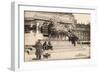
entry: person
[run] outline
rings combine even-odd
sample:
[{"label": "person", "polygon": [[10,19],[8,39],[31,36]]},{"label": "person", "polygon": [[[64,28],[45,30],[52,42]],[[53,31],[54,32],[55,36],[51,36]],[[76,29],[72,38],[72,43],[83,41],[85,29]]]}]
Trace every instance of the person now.
[{"label": "person", "polygon": [[39,59],[40,61],[43,51],[43,47],[41,43],[41,39],[40,41],[39,39],[35,45],[36,51],[35,50],[36,59]]},{"label": "person", "polygon": [[53,50],[52,47],[51,42],[49,41],[45,41],[43,45],[44,50],[43,54],[43,58],[48,59],[51,55],[48,50],[50,49]]},{"label": "person", "polygon": [[78,40],[78,36],[77,38],[74,34],[71,38],[72,45],[73,43],[75,47],[76,45],[76,41]]},{"label": "person", "polygon": [[52,44],[51,43],[49,39],[48,44],[48,49],[53,50]]},{"label": "person", "polygon": [[76,46],[76,41],[74,36],[72,36],[71,39],[72,44],[75,46]]},{"label": "person", "polygon": [[43,44],[43,50],[47,50],[47,43],[46,40]]},{"label": "person", "polygon": [[68,30],[68,35],[69,33],[68,38],[69,43],[72,39],[72,35],[70,30]]}]

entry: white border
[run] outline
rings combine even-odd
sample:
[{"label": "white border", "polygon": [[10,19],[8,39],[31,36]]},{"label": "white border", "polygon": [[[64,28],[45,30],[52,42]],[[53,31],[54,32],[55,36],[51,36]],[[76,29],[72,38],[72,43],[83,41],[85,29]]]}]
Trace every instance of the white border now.
[{"label": "white border", "polygon": [[[17,3],[13,3],[12,6],[12,11],[13,15],[12,20],[12,27],[13,33],[12,31],[13,36],[12,47],[12,61],[11,68],[16,71],[18,70],[22,70],[24,69],[26,70],[39,69],[37,70],[42,69],[48,69],[48,67],[54,69],[52,68],[58,67],[56,68],[67,67],[65,68],[70,67],[79,67],[84,66],[82,67],[88,66],[92,66],[96,65],[96,50],[94,45],[93,44],[95,39],[93,38],[95,37],[94,34],[95,32],[93,31],[95,27],[96,9],[92,7],[93,8],[89,7],[89,8],[85,6],[86,7],[82,6],[76,6],[70,5],[66,7],[54,6],[33,5],[32,3],[26,3],[28,4],[22,3],[15,2]],[[92,31],[91,36],[91,59],[84,59],[80,60],[82,59],[76,60],[66,60],[52,61],[48,61],[32,62],[24,62],[24,38],[23,40],[24,34],[24,10],[35,11],[44,11],[57,12],[61,11],[59,12],[64,12],[79,13],[90,13],[91,15],[91,33]]]}]

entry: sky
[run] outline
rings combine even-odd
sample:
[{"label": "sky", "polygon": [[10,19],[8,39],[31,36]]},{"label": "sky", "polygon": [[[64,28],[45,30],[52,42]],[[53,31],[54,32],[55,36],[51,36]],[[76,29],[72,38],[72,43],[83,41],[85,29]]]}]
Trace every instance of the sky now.
[{"label": "sky", "polygon": [[91,18],[90,15],[91,14],[84,14],[80,13],[82,14],[78,13],[77,14],[73,14],[74,16],[77,21],[77,23],[81,23],[86,24],[90,23]]}]

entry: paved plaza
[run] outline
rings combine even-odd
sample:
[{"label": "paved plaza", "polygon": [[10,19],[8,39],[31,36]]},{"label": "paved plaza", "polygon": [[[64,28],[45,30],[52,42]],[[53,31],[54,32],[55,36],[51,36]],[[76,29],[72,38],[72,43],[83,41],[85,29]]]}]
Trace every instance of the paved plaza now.
[{"label": "paved plaza", "polygon": [[[64,60],[67,59],[65,60],[72,59],[85,59],[90,58],[90,46],[86,44],[78,44],[75,46],[70,43],[72,42],[66,41],[51,41],[51,42],[53,46],[53,50],[51,50],[43,51],[49,53],[51,56],[47,59],[42,57],[41,61],[42,60]],[[36,61],[35,48],[33,48],[29,53],[29,55],[26,51],[25,54],[25,60],[26,62],[31,61]]]}]

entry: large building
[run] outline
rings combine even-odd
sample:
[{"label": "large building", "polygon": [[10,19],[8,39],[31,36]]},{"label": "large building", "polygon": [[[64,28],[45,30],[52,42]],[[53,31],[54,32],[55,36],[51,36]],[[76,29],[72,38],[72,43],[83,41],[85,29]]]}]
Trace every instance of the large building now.
[{"label": "large building", "polygon": [[[59,40],[64,40],[66,39],[66,35],[68,30],[71,30],[75,28],[76,21],[72,13],[65,13],[49,12],[33,12],[25,11],[24,19],[25,29],[25,45],[30,45],[34,44],[34,40],[35,41],[38,39],[42,39],[42,40],[46,39],[50,38],[48,39]],[[33,38],[38,38],[36,39]]]}]

